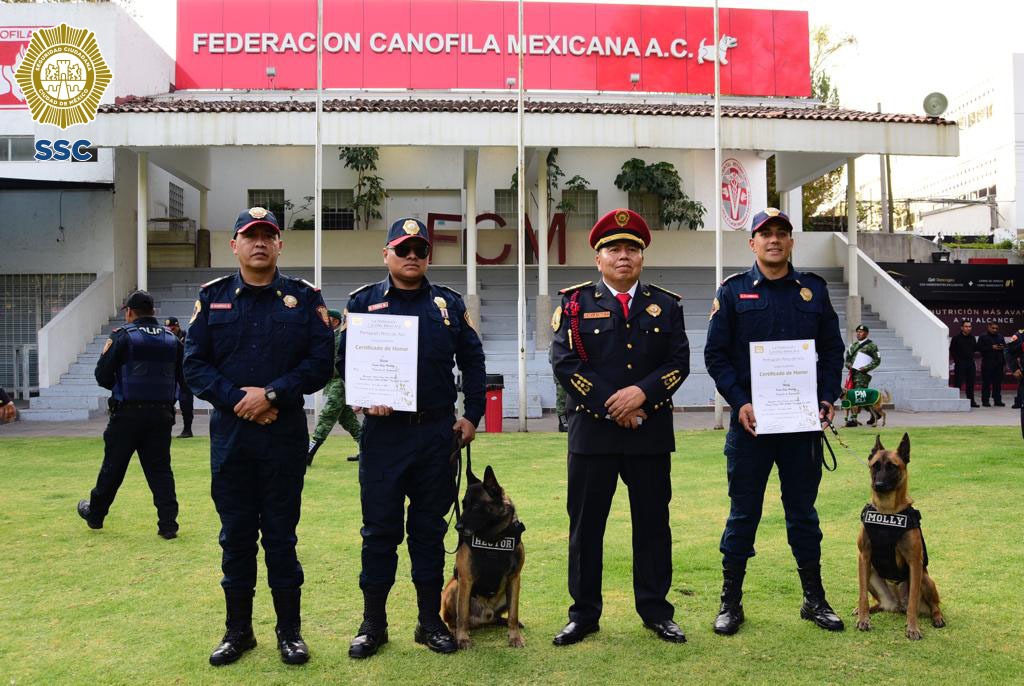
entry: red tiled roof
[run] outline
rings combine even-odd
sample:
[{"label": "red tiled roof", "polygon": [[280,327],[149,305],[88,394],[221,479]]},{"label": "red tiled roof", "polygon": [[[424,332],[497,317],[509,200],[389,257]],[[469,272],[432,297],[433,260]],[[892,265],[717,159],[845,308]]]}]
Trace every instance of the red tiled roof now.
[{"label": "red tiled roof", "polygon": [[[312,112],[316,108],[313,100],[219,100],[157,99],[128,96],[112,104],[101,105],[98,112],[104,114],[157,113],[249,113]],[[400,113],[428,113],[451,112],[474,113],[514,113],[518,104],[512,99],[485,99],[356,98],[326,100],[321,104],[325,113],[383,112]],[[755,106],[722,105],[722,117],[819,121],[839,121],[955,125],[953,121],[919,115],[868,112],[832,107],[790,107],[759,104]],[[547,101],[527,100],[524,110],[530,114],[592,114],[707,117],[713,116],[713,106],[709,104],[679,103],[624,103]]]}]

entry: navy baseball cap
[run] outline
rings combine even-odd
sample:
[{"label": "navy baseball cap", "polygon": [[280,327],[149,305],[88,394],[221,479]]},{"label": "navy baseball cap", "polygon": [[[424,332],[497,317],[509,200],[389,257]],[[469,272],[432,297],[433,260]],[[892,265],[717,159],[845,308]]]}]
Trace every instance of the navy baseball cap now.
[{"label": "navy baseball cap", "polygon": [[129,309],[137,310],[141,309],[147,311],[153,310],[155,305],[153,297],[147,292],[143,290],[138,290],[131,293],[126,299],[121,307],[121,311]]},{"label": "navy baseball cap", "polygon": [[419,239],[430,245],[427,228],[422,222],[414,218],[401,218],[394,222],[389,229],[386,242],[386,247],[394,247],[409,239]]},{"label": "navy baseball cap", "polygon": [[277,219],[271,211],[261,207],[254,207],[242,211],[238,216],[234,225],[234,235],[245,232],[253,226],[262,225],[271,227],[279,235],[281,230]]},{"label": "navy baseball cap", "polygon": [[165,319],[164,325],[166,326],[179,325],[179,321],[177,317],[170,316]]},{"label": "navy baseball cap", "polygon": [[766,224],[773,221],[781,225],[792,233],[793,227],[787,215],[776,208],[769,207],[753,216],[751,234],[755,233]]}]

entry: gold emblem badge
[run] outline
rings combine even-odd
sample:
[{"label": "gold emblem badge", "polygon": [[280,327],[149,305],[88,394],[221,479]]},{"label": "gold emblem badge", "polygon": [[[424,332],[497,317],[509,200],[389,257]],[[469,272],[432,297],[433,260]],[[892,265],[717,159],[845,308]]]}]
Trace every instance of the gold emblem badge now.
[{"label": "gold emblem badge", "polygon": [[200,300],[196,299],[194,306],[194,310],[189,322],[190,324],[194,322],[200,313],[202,306]]},{"label": "gold emblem badge", "polygon": [[249,209],[248,214],[254,219],[258,220],[263,219],[267,216],[268,212],[265,208],[259,207],[254,207]]},{"label": "gold emblem badge", "polygon": [[404,222],[403,226],[403,230],[409,235],[417,236],[420,232],[419,224],[413,219],[409,219]]},{"label": "gold emblem badge", "polygon": [[661,307],[656,304],[651,303],[645,309],[646,312],[653,317],[656,317],[660,315],[662,311]]},{"label": "gold emblem badge", "polygon": [[15,75],[15,79],[23,92],[33,119],[42,124],[53,124],[63,129],[79,124],[86,124],[94,119],[102,96],[113,75],[104,60],[92,31],[69,26],[63,23],[55,27],[34,30],[26,53]]},{"label": "gold emblem badge", "polygon": [[473,321],[468,310],[464,311],[464,318],[468,326],[476,330],[476,326]]},{"label": "gold emblem badge", "polygon": [[348,319],[348,311],[345,307],[342,312],[342,322],[340,328],[339,326],[339,331],[344,331],[347,329]]},{"label": "gold emblem badge", "polygon": [[764,210],[764,213],[770,217],[778,217],[781,213],[779,209],[773,207],[769,207]]},{"label": "gold emblem badge", "polygon": [[106,354],[111,347],[113,343],[113,342],[112,338],[108,338],[103,347],[101,355]]},{"label": "gold emblem badge", "polygon": [[316,309],[317,314],[318,314],[326,327],[330,328],[330,320],[328,311],[325,305],[319,305]]},{"label": "gold emblem badge", "polygon": [[554,332],[558,332],[560,328],[562,312],[562,307],[558,305],[554,310],[551,317],[551,327]]},{"label": "gold emblem badge", "polygon": [[713,299],[711,310],[709,316],[709,322],[720,309],[720,303],[717,297]]},{"label": "gold emblem badge", "polygon": [[813,299],[813,295],[812,291],[808,288],[805,287],[800,289],[800,296],[805,302],[809,302]]},{"label": "gold emblem badge", "polygon": [[286,295],[283,299],[284,305],[289,308],[294,308],[297,306],[298,302],[297,298],[292,295]]},{"label": "gold emblem badge", "polygon": [[628,212],[624,210],[619,210],[615,215],[615,220],[619,227],[625,227],[629,222],[630,218]]}]

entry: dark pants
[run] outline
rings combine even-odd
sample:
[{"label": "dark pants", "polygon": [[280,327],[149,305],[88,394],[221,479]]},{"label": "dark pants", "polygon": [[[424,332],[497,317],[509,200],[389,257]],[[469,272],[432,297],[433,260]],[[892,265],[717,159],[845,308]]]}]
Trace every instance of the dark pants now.
[{"label": "dark pants", "polygon": [[[360,588],[389,587],[394,583],[398,561],[397,548],[403,539],[403,518],[411,565],[413,583],[437,584],[439,589],[444,577],[444,537],[447,531],[446,515],[454,500],[453,472],[449,460],[452,446],[454,414],[413,426],[396,417],[367,417],[364,421],[360,443],[359,477],[362,512],[362,570],[360,576]],[[409,501],[408,512],[404,512],[406,497]]]},{"label": "dark pants", "polygon": [[97,481],[90,495],[91,520],[102,522],[107,515],[125,476],[132,454],[137,452],[158,513],[158,525],[160,531],[177,531],[178,504],[176,500],[174,479],[170,461],[171,430],[174,421],[173,406],[142,409],[119,410],[112,413],[104,433],[104,457]]},{"label": "dark pants", "polygon": [[602,613],[603,542],[608,515],[620,474],[628,489],[632,523],[633,587],[637,612],[645,622],[659,622],[673,617],[674,608],[667,600],[672,574],[671,537],[668,506],[671,499],[670,455],[584,455],[570,452],[568,456],[568,489],[567,506],[570,530],[569,537],[568,584],[573,603],[569,610],[569,620],[583,623],[597,622]]},{"label": "dark pants", "polygon": [[221,584],[226,591],[250,593],[256,587],[258,540],[262,542],[270,589],[290,589],[300,587],[304,580],[303,571],[296,554],[296,528],[300,518],[301,496],[306,465],[304,453],[269,459],[229,460],[213,473],[211,493],[222,524],[219,541],[223,551],[222,562],[223,578]]},{"label": "dark pants", "polygon": [[1002,403],[1001,389],[1004,367],[1001,360],[994,363],[982,363],[982,404],[988,404],[990,397],[996,403]]},{"label": "dark pants", "polygon": [[973,360],[954,360],[954,383],[958,389],[966,384],[966,397],[973,403],[975,402],[974,397],[974,391],[976,380],[976,370]]},{"label": "dark pants", "polygon": [[190,391],[183,387],[178,390],[178,402],[183,422],[183,428],[187,430],[191,428],[194,416],[194,411],[193,407],[194,399]]},{"label": "dark pants", "polygon": [[727,436],[725,450],[731,509],[719,546],[727,566],[744,566],[747,559],[755,555],[754,545],[756,533],[762,513],[765,490],[773,465],[777,465],[789,544],[799,567],[817,564],[820,560],[820,544],[822,536],[815,504],[822,473],[820,434],[816,432],[765,435],[753,437],[733,420]]}]

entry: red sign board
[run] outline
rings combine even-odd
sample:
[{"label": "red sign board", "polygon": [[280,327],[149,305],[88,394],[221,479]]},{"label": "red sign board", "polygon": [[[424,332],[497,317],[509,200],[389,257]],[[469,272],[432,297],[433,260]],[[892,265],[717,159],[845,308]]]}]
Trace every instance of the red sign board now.
[{"label": "red sign board", "polygon": [[32,33],[38,26],[0,26],[0,109],[28,109],[26,99],[15,79],[14,75],[21,60],[27,52]]},{"label": "red sign board", "polygon": [[[720,59],[723,94],[804,97],[810,96],[808,14],[802,11],[720,9],[721,41],[715,50],[712,8],[530,2],[524,8],[525,87],[532,90],[713,93],[715,59]],[[517,3],[486,0],[324,0],[324,84],[325,88],[478,89],[512,89],[517,72],[518,32]],[[181,89],[310,89],[316,86],[316,0],[178,0],[176,88]]]}]

